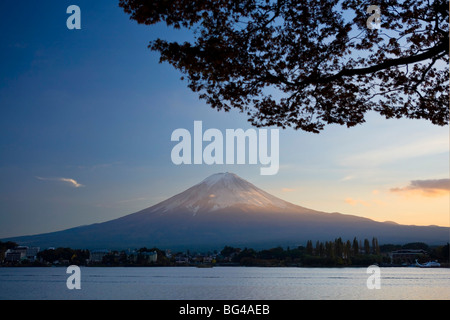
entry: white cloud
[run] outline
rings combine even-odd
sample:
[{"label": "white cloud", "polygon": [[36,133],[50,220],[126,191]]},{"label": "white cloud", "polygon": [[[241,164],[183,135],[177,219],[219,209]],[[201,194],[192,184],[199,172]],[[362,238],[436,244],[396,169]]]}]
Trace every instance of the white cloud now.
[{"label": "white cloud", "polygon": [[85,186],[81,184],[76,181],[76,180],[69,178],[57,177],[59,178],[53,178],[35,177],[39,180],[46,181],[56,181],[63,182],[70,185],[71,186],[76,188],[83,187]]}]

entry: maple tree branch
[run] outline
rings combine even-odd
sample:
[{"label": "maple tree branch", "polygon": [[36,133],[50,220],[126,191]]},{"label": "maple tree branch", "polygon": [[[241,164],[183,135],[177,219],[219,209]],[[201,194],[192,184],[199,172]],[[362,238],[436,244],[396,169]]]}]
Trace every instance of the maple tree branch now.
[{"label": "maple tree branch", "polygon": [[388,59],[381,63],[376,64],[372,66],[364,68],[352,69],[346,69],[345,67],[338,73],[334,75],[323,77],[310,77],[296,84],[303,87],[310,84],[315,83],[324,83],[332,81],[339,79],[343,77],[350,77],[356,75],[360,75],[371,74],[381,70],[387,69],[391,67],[410,64],[433,58],[441,53],[449,51],[449,38],[447,37],[437,45],[422,53],[416,55],[408,56],[403,57],[395,59]]}]

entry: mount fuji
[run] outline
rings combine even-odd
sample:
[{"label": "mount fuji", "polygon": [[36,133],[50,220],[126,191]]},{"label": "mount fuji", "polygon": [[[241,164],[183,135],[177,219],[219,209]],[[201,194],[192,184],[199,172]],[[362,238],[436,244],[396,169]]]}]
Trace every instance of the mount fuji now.
[{"label": "mount fuji", "polygon": [[265,248],[277,246],[293,246],[304,245],[307,240],[332,240],[336,238],[351,239],[355,237],[359,239],[377,237],[381,243],[425,242],[429,244],[441,244],[449,241],[449,228],[433,226],[418,226],[402,225],[390,222],[380,222],[352,215],[320,212],[293,204],[276,197],[260,189],[249,182],[232,173],[219,173],[211,176],[183,192],[144,210],[105,222],[50,233],[4,239],[17,242],[22,245],[46,247],[63,247],[98,249],[120,249],[145,247],[158,247],[162,249],[195,249],[200,250],[219,249],[226,245],[259,248]]}]

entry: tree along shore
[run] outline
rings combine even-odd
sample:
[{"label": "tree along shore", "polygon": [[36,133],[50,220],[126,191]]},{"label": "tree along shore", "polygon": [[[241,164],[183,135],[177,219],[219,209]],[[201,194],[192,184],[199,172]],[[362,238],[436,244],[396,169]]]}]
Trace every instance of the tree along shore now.
[{"label": "tree along shore", "polygon": [[[288,248],[276,247],[257,251],[251,248],[240,248],[225,246],[222,250],[202,253],[186,251],[173,253],[169,250],[162,250],[158,248],[145,248],[123,251],[105,251],[101,258],[93,261],[91,251],[84,249],[60,248],[51,248],[38,252],[33,262],[27,259],[12,262],[5,259],[5,254],[8,249],[16,248],[17,244],[12,242],[0,243],[0,266],[65,266],[69,265],[110,267],[119,266],[248,266],[271,267],[365,267],[375,264],[383,266],[398,266],[405,265],[405,260],[393,261],[391,252],[401,250],[413,250],[422,251],[415,256],[420,263],[438,260],[444,268],[449,266],[449,244],[431,247],[424,243],[419,242],[400,245],[389,244],[379,245],[376,238],[361,240],[356,239],[343,241],[340,237],[332,241],[307,241],[306,246],[299,246],[295,248]],[[156,259],[149,260],[149,253],[156,254]]]}]

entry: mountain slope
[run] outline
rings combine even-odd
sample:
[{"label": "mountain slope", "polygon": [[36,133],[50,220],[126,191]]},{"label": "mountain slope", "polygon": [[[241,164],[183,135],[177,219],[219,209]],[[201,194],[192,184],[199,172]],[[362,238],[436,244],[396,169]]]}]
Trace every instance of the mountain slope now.
[{"label": "mountain slope", "polygon": [[259,208],[270,208],[280,210],[287,210],[299,207],[278,198],[262,190],[245,180],[232,173],[218,173],[207,178],[198,184],[177,195],[166,200],[152,207],[151,212],[161,211],[164,212],[171,212],[183,210],[194,213],[200,211],[207,212],[212,212],[221,209],[234,206],[253,206]]},{"label": "mountain slope", "polygon": [[24,245],[47,247],[63,246],[94,249],[107,248],[121,249],[145,246],[178,249],[219,249],[225,245],[250,246],[257,248],[280,245],[304,245],[307,240],[331,240],[338,237],[345,239],[377,237],[381,243],[400,243],[422,241],[431,244],[448,242],[449,228],[438,227],[412,226],[378,222],[365,218],[337,213],[327,213],[313,210],[292,204],[267,193],[245,180],[232,173],[219,173],[211,176],[183,192],[144,210],[107,222],[73,228],[57,232],[8,239]]}]

